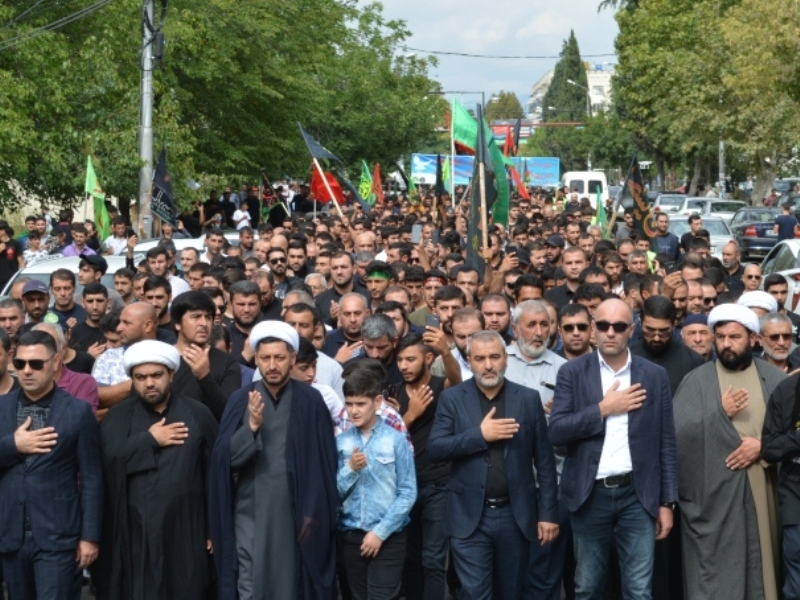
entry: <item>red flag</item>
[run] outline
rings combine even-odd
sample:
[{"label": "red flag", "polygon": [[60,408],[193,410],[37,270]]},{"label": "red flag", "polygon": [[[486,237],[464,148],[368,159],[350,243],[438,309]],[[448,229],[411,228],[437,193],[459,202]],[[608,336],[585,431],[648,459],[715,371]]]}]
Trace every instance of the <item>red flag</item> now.
[{"label": "red flag", "polygon": [[508,128],[507,130],[503,148],[503,154],[506,156],[516,155],[516,149],[512,135],[511,128]]},{"label": "red flag", "polygon": [[384,201],[384,195],[381,178],[380,168],[380,164],[376,162],[374,170],[372,181],[372,192],[375,196],[377,202],[383,205]]},{"label": "red flag", "polygon": [[311,186],[311,190],[316,200],[322,203],[326,203],[331,200],[331,196],[325,184],[326,179],[337,203],[341,205],[344,204],[344,195],[340,184],[333,174],[329,172],[324,172],[325,180],[322,179],[318,169],[314,168],[312,171]]},{"label": "red flag", "polygon": [[508,168],[510,171],[513,179],[518,189],[520,196],[525,199],[530,200],[530,196],[515,167],[509,166]]}]

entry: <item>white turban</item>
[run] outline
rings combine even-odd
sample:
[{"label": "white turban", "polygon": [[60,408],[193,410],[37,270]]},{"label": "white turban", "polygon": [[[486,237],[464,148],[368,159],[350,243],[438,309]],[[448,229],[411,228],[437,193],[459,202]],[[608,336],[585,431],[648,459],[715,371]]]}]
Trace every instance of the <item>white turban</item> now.
[{"label": "white turban", "polygon": [[767,292],[758,290],[760,291],[751,291],[743,293],[738,300],[738,304],[750,308],[759,308],[767,311],[768,312],[776,312],[778,309],[778,305],[776,299]]},{"label": "white turban", "polygon": [[753,333],[760,334],[760,325],[758,316],[750,309],[739,304],[721,304],[712,309],[708,316],[708,325],[713,331],[717,323],[732,321],[740,324]]},{"label": "white turban", "polygon": [[174,347],[166,343],[154,340],[145,340],[134,344],[125,350],[123,357],[123,366],[127,374],[130,376],[132,369],[137,366],[144,364],[160,364],[166,366],[169,370],[176,371],[180,365],[180,355]]},{"label": "white turban", "polygon": [[269,337],[273,337],[282,340],[291,346],[296,353],[300,346],[299,335],[294,327],[284,322],[271,320],[258,323],[252,330],[249,337],[250,348],[255,352],[260,341]]}]

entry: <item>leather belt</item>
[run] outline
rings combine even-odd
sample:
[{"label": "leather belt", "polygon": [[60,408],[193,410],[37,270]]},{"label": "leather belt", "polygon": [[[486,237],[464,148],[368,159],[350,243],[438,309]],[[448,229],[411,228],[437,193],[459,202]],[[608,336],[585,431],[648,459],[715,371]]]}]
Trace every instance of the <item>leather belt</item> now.
[{"label": "leather belt", "polygon": [[609,488],[625,487],[632,483],[632,473],[629,472],[624,474],[611,476],[605,478],[597,479],[594,486]]},{"label": "leather belt", "polygon": [[501,498],[486,498],[484,502],[484,506],[490,508],[498,508],[506,506],[510,504],[510,497],[503,497]]}]

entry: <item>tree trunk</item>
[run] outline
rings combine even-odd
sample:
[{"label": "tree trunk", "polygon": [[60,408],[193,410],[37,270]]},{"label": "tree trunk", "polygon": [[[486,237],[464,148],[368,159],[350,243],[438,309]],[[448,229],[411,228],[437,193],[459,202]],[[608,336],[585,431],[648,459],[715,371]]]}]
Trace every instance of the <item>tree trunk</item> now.
[{"label": "tree trunk", "polygon": [[696,152],[694,160],[694,167],[692,177],[689,188],[688,192],[688,196],[696,196],[701,175],[702,167],[702,163],[699,152]]},{"label": "tree trunk", "polygon": [[661,152],[657,152],[655,156],[656,158],[657,177],[658,185],[658,190],[663,191],[667,189],[665,179],[665,163],[663,155]]},{"label": "tree trunk", "polygon": [[753,206],[762,206],[764,197],[770,193],[776,173],[775,166],[777,159],[777,151],[773,150],[768,158],[760,154],[757,158],[759,164],[759,168],[754,179],[753,190],[751,199]]}]

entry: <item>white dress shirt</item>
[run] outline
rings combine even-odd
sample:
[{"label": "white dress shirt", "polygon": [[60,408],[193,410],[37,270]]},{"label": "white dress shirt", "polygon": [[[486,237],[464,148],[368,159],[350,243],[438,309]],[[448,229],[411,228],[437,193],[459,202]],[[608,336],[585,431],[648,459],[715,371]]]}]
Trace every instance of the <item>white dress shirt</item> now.
[{"label": "white dress shirt", "polygon": [[[611,415],[606,418],[606,431],[596,479],[600,479],[616,475],[620,475],[632,472],[632,462],[629,445],[628,426],[628,412],[620,415]],[[603,394],[606,394],[615,381],[620,381],[618,391],[622,391],[631,386],[631,353],[627,350],[627,362],[619,371],[615,372],[598,353]]]}]

